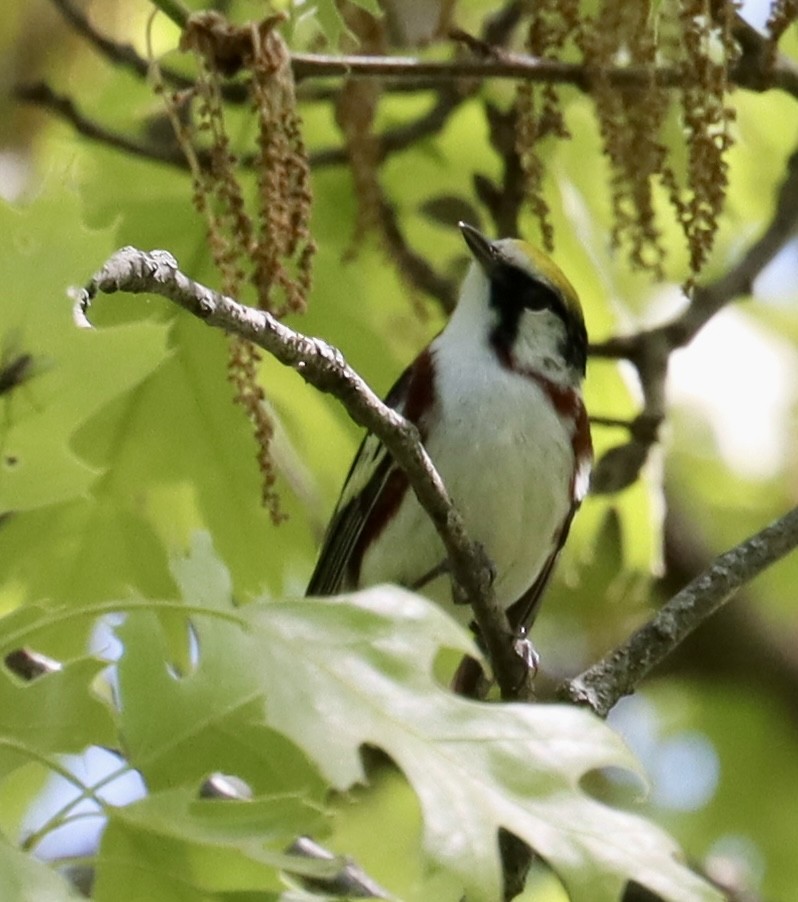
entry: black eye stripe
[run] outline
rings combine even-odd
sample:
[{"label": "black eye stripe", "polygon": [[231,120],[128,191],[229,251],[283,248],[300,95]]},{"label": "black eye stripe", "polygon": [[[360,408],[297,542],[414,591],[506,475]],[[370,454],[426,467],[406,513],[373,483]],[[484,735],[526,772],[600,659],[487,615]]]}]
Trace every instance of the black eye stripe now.
[{"label": "black eye stripe", "polygon": [[548,309],[567,321],[567,314],[564,303],[555,290],[522,270],[509,266],[502,266],[491,275],[491,306],[498,310],[502,319],[517,323],[523,309],[539,311]]},{"label": "black eye stripe", "polygon": [[563,305],[558,295],[550,288],[542,283],[527,278],[527,284],[523,285],[519,294],[520,305],[524,308],[534,310],[550,309],[559,313],[563,310]]},{"label": "black eye stripe", "polygon": [[498,319],[491,332],[490,341],[500,355],[510,352],[517,338],[521,317],[524,310],[537,311],[549,310],[561,319],[564,325],[567,338],[562,349],[564,357],[581,373],[585,371],[587,341],[583,324],[570,315],[563,299],[554,289],[522,270],[508,264],[498,266],[490,273],[490,306],[498,312]]}]

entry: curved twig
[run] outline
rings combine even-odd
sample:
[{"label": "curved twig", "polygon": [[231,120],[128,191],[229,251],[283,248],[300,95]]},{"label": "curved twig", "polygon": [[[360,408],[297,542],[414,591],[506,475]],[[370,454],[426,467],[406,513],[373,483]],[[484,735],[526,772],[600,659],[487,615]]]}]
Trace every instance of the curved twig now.
[{"label": "curved twig", "polygon": [[[660,326],[627,336],[617,336],[590,346],[591,358],[628,359],[637,370],[644,397],[643,411],[632,423],[631,442],[610,452],[613,456],[604,468],[605,458],[598,462],[594,475],[593,488],[598,491],[614,491],[634,481],[646,459],[649,448],[657,439],[658,427],[666,415],[665,385],[669,359],[673,351],[688,344],[712,317],[734,300],[750,294],[756,278],[798,230],[798,149],[789,158],[785,177],[778,191],[774,215],[763,233],[730,270],[713,282],[696,287],[691,302],[680,315]],[[642,424],[646,432],[639,432]]]},{"label": "curved twig", "polygon": [[87,326],[86,312],[95,294],[122,291],[133,293],[154,293],[166,297],[208,324],[242,337],[273,355],[279,362],[296,370],[303,379],[320,390],[336,396],[353,420],[378,436],[405,473],[419,501],[433,523],[446,548],[456,593],[471,604],[497,681],[505,698],[527,698],[533,696],[528,672],[514,649],[515,636],[492,588],[492,567],[482,547],[468,539],[462,518],[453,505],[440,478],[422,444],[416,427],[379,399],[360,376],[346,362],[341,352],[320,339],[309,337],[295,331],[262,310],[247,307],[190,279],[179,270],[176,260],[166,251],[144,252],[128,246],[115,253],[81,290],[73,290],[76,323]]},{"label": "curved twig", "polygon": [[[181,149],[176,145],[139,140],[106,127],[84,115],[77,107],[72,99],[55,91],[47,84],[43,82],[17,85],[13,90],[13,96],[18,100],[35,105],[54,113],[71,124],[78,133],[99,143],[138,157],[188,170],[188,165]],[[197,151],[199,156],[203,156],[202,152]]]},{"label": "curved twig", "polygon": [[798,546],[798,506],[788,513],[732,549],[719,556],[705,572],[691,582],[664,605],[656,615],[626,641],[580,675],[560,687],[559,695],[566,700],[589,707],[600,716],[605,717],[622,696],[632,693],[642,680],[660,663],[696,628],[732,598],[739,588]]},{"label": "curved twig", "polygon": [[[335,77],[368,77],[389,78],[398,83],[418,83],[417,88],[424,89],[452,80],[498,78],[569,84],[581,90],[589,90],[592,77],[590,68],[580,63],[564,63],[506,51],[500,45],[518,21],[523,4],[512,2],[486,20],[481,40],[496,51],[479,57],[444,61],[430,61],[409,57],[383,57],[352,55],[291,54],[295,80]],[[734,36],[743,51],[728,73],[731,82],[752,91],[762,92],[774,87],[798,98],[798,67],[786,56],[773,53],[766,39],[737,15]],[[92,26],[87,17],[68,0],[52,0],[56,6],[75,29],[111,62],[128,68],[141,76],[146,75],[148,64],[130,45],[119,43],[101,34]],[[663,66],[653,71],[631,67],[618,67],[601,74],[611,83],[623,87],[648,86],[653,78],[656,84],[666,87],[677,87],[684,79],[678,68]],[[248,95],[242,84],[228,84],[231,94],[227,99],[245,102]],[[165,73],[166,81],[186,88],[192,83],[178,72]],[[157,5],[168,14],[180,5],[171,0],[158,0]],[[170,15],[181,26],[186,22],[184,16]]]}]

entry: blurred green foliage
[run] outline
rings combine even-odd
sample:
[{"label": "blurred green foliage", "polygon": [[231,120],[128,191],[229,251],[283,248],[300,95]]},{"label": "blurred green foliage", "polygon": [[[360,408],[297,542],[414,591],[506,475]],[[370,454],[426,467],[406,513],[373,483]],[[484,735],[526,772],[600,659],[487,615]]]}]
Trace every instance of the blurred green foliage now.
[{"label": "blurred green foliage", "polygon": [[[275,528],[260,506],[254,441],[225,380],[225,338],[158,299],[100,297],[90,313],[98,331],[81,332],[72,326],[66,287],[84,281],[118,245],[168,248],[192,277],[216,286],[202,223],[192,207],[187,174],[131,157],[75,136],[69,126],[14,103],[0,93],[0,180],[5,186],[12,157],[30,168],[23,195],[2,209],[0,363],[28,353],[34,362],[22,385],[0,397],[0,511],[0,613],[85,607],[118,598],[175,599],[178,590],[168,562],[207,529],[229,573],[235,602],[302,593],[320,533],[360,436],[338,404],[269,360],[261,376],[277,423],[276,455],[287,522]],[[723,633],[743,621],[718,618],[703,629],[720,662],[697,641],[641,693],[654,724],[641,742],[640,713],[618,723],[650,771],[669,737],[691,733],[703,735],[717,756],[717,785],[693,811],[671,805],[666,788],[630,805],[670,830],[694,860],[706,862],[731,847],[750,850],[738,862],[764,897],[789,899],[798,881],[792,802],[798,790],[796,746],[798,663],[795,604],[798,564],[795,554],[748,587],[744,602],[756,628],[743,637]],[[673,409],[661,453],[637,483],[617,496],[588,499],[578,521],[536,631],[536,644],[551,675],[573,675],[621,640],[675,587],[659,578],[664,503],[678,509],[680,534],[705,562],[795,504],[798,421],[794,386],[791,409],[772,434],[786,449],[777,468],[757,480],[734,471],[702,410]],[[381,249],[367,242],[345,263],[356,213],[352,177],[343,166],[315,172],[314,235],[320,247],[309,310],[289,324],[333,343],[376,390],[383,392],[444,321],[435,303],[410,293]],[[551,149],[547,188],[556,234],[556,258],[581,295],[591,336],[598,340],[664,319],[662,292],[609,247],[608,173],[589,99],[565,90],[567,119],[574,138]],[[14,3],[0,24],[0,47],[9,60],[4,77],[18,83],[45,76],[95,119],[120,130],[143,131],[160,104],[145,83],[108,65],[71,33],[46,0]],[[421,208],[430,198],[451,194],[473,202],[472,174],[496,174],[500,163],[489,147],[480,95],[464,103],[439,135],[390,158],[381,175],[409,243],[442,272],[461,272],[463,250],[457,233],[426,217]],[[793,142],[793,97],[735,92],[737,119],[726,211],[705,279],[724,273],[767,224]],[[385,776],[373,788],[339,796],[331,803],[332,841],[406,899],[420,892],[452,893],[451,874],[429,873],[417,851],[421,825],[417,800],[400,778]],[[85,658],[92,621],[81,614],[67,627],[38,634],[39,648],[70,664],[58,676],[64,692],[52,694],[76,726],[73,742],[108,743],[111,726],[86,694],[96,666]],[[192,652],[181,623],[163,613],[135,615],[119,632],[127,648],[190,666]],[[638,395],[631,374],[612,362],[592,361],[585,392],[591,413],[622,418],[635,415]],[[787,342],[797,366],[798,306],[793,288],[782,297],[745,299],[745,313],[767,334]],[[13,841],[47,770],[31,764],[0,786],[0,831]],[[148,2],[116,3],[90,3],[91,20],[144,53]],[[53,876],[0,841],[0,869],[23,885],[68,898],[66,885],[53,889]],[[315,102],[302,108],[310,150],[341,144],[328,104]],[[256,721],[235,733],[243,748],[226,748],[229,770],[255,768],[268,726]],[[116,849],[137,848],[140,809],[116,812],[106,839]],[[379,126],[407,122],[426,108],[427,98],[391,97],[380,106]],[[671,288],[684,280],[686,256],[676,229],[663,217]],[[150,758],[134,758],[149,782],[164,789],[177,779],[149,748]],[[316,804],[323,796],[315,769],[297,754],[293,775]],[[186,793],[152,802],[158,817],[190,819]],[[160,15],[151,30],[157,53],[175,46],[178,30]],[[167,709],[169,681],[133,672],[129,656],[119,679],[153,679],[152,696]],[[211,765],[215,747],[205,734],[188,775],[197,780]],[[543,872],[528,898],[560,900],[562,893]],[[135,715],[147,714],[142,701],[122,718],[125,740],[138,749]],[[593,429],[599,455],[624,437],[616,429]],[[385,822],[404,856],[373,840],[373,824]],[[768,392],[742,346],[738,366],[751,369],[752,391]],[[251,133],[246,112],[236,113],[231,132],[243,142]],[[473,26],[487,4],[465,3],[464,15]],[[490,85],[484,93],[506,103],[507,85]],[[285,821],[300,829],[307,813],[297,807]],[[104,871],[98,886],[116,886],[121,876]],[[796,263],[783,260],[785,278],[795,284]],[[42,752],[74,750],[44,743]],[[242,1],[243,16],[261,14]],[[706,357],[708,373],[721,361]]]}]

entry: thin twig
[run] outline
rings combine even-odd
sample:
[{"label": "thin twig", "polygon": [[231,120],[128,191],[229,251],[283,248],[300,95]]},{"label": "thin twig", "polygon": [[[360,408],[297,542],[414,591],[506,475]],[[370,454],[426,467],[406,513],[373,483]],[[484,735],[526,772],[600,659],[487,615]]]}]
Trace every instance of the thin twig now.
[{"label": "thin twig", "polygon": [[136,52],[132,45],[115,41],[97,31],[82,10],[76,6],[69,0],[52,0],[53,4],[75,31],[108,60],[123,69],[127,69],[142,78],[146,78],[148,71],[148,62]]},{"label": "thin twig", "polygon": [[[501,45],[518,23],[524,3],[512,2],[487,19],[482,29],[481,42],[497,49],[494,54],[472,59],[456,59],[448,61],[429,61],[408,57],[343,56],[292,53],[292,66],[296,80],[331,77],[376,77],[393,79],[396,85],[412,83],[419,89],[428,89],[448,80],[498,78],[569,84],[582,90],[589,90],[592,74],[584,64],[544,60],[504,50]],[[798,97],[798,67],[786,56],[778,54],[774,60],[767,50],[767,41],[738,16],[734,35],[743,50],[740,58],[732,67],[729,74],[732,83],[756,92],[777,88]],[[144,75],[149,64],[131,48],[102,35],[92,26],[87,17],[68,0],[53,0],[54,4],[80,34],[112,62]],[[605,73],[609,82],[622,87],[648,86],[653,78],[656,84],[674,88],[682,83],[682,75],[676,67],[660,67],[652,73],[646,69],[631,67],[617,67]],[[158,0],[155,4],[182,28],[189,17],[187,10],[174,0]],[[184,88],[191,84],[184,76],[170,70],[164,77],[168,81]],[[230,91],[238,102],[246,102],[247,94],[242,85],[229,84]]]},{"label": "thin twig", "polygon": [[[150,62],[138,53],[132,45],[116,41],[97,30],[86,15],[70,0],[50,0],[76,32],[112,65],[132,73],[141,79],[145,79],[149,72]],[[240,81],[226,81],[220,88],[223,98],[230,103],[242,104],[248,102],[250,95],[246,84]],[[196,83],[194,79],[169,67],[161,66],[160,71],[163,81],[173,87],[183,90],[193,88]]]},{"label": "thin twig", "polygon": [[192,13],[177,0],[150,0],[153,4],[179,27],[184,28]]},{"label": "thin twig", "polygon": [[793,236],[798,228],[798,149],[788,159],[786,176],[779,189],[774,215],[764,232],[750,247],[735,266],[714,282],[696,288],[692,302],[679,316],[661,326],[628,336],[621,336],[591,346],[591,354],[596,357],[625,358],[635,363],[649,355],[653,346],[660,346],[669,352],[689,343],[703,326],[720,310],[736,298],[750,294],[756,278]]},{"label": "thin twig", "polygon": [[738,14],[734,17],[733,36],[741,50],[740,56],[730,73],[735,84],[755,92],[763,92],[776,87],[798,98],[798,68],[788,57],[776,52],[769,39],[761,34]]},{"label": "thin twig", "polygon": [[424,256],[416,252],[410,245],[400,227],[398,216],[394,207],[384,196],[380,204],[380,223],[385,243],[390,254],[397,267],[416,289],[424,292],[437,300],[444,313],[450,313],[454,308],[457,298],[457,285],[453,280],[437,272]]},{"label": "thin twig", "polygon": [[[538,83],[554,83],[572,86],[583,91],[589,91],[593,75],[589,67],[580,63],[570,63],[538,58],[522,54],[503,51],[490,58],[456,59],[445,61],[425,60],[412,57],[392,57],[343,55],[339,56],[305,53],[292,53],[292,69],[297,80],[330,77],[392,78],[412,81],[432,78],[439,82],[456,79],[515,79]],[[729,80],[751,90],[760,91],[777,88],[798,97],[798,67],[785,57],[779,57],[775,64],[765,72],[754,75],[749,67],[731,66]],[[628,66],[609,68],[602,76],[613,86],[628,88],[656,85],[667,88],[680,87],[685,77],[677,67],[663,66],[653,69]]]},{"label": "thin twig", "polygon": [[660,663],[696,628],[732,598],[738,589],[798,546],[798,506],[784,516],[732,549],[719,556],[708,569],[673,597],[653,618],[621,645],[577,677],[560,687],[559,693],[561,697],[574,703],[587,706],[600,716],[606,716],[619,699],[633,692],[643,679]]},{"label": "thin twig", "polygon": [[186,170],[188,167],[182,152],[177,145],[141,141],[110,129],[87,117],[81,113],[71,98],[57,93],[47,84],[43,82],[17,85],[13,90],[13,96],[18,100],[38,106],[56,114],[71,124],[78,133],[92,140],[132,155],[177,167]]},{"label": "thin twig", "polygon": [[[733,604],[727,605],[712,621],[711,628],[698,629],[662,664],[657,676],[685,675],[713,683],[743,678],[749,690],[764,693],[769,700],[782,707],[794,724],[798,724],[798,645],[791,630],[780,629],[778,619],[770,618],[764,606],[756,603],[768,588],[757,591],[755,582],[739,589]],[[715,557],[707,545],[706,535],[675,492],[669,492],[666,484],[666,515],[664,529],[665,573],[656,586],[656,594],[663,599],[669,598],[706,569]]]},{"label": "thin twig", "polygon": [[[421,140],[439,132],[448,121],[456,109],[472,94],[474,90],[463,90],[457,85],[446,84],[438,86],[438,96],[432,106],[418,118],[375,135],[377,151],[377,161],[381,163],[389,156],[414,145]],[[312,169],[320,168],[325,166],[346,164],[350,161],[346,149],[342,147],[334,147],[320,149],[310,154],[309,159]]]},{"label": "thin twig", "polygon": [[340,351],[319,339],[301,335],[265,312],[243,305],[188,278],[179,269],[173,257],[166,251],[143,252],[127,246],[113,255],[82,290],[74,290],[76,322],[87,326],[86,310],[97,293],[111,293],[120,290],[132,293],[155,293],[168,298],[208,324],[237,335],[272,354],[279,362],[296,370],[306,382],[337,397],[353,420],[379,438],[405,473],[419,501],[431,519],[446,548],[456,592],[470,602],[503,697],[516,699],[531,697],[531,685],[525,666],[514,650],[515,637],[492,589],[492,567],[482,548],[468,539],[463,520],[453,505],[440,478],[422,444],[416,427],[380,400],[357,373],[349,367]]},{"label": "thin twig", "polygon": [[[589,90],[590,74],[585,65],[538,58],[505,51],[490,58],[460,58],[444,61],[395,56],[333,55],[302,53],[292,53],[292,68],[297,81],[313,78],[335,77],[388,78],[414,81],[420,79],[433,79],[438,82],[449,80],[472,79],[482,82],[489,78],[518,79],[535,82],[552,82],[571,85],[583,91]],[[672,87],[680,84],[680,73],[675,68],[661,67],[652,73],[648,70],[626,67],[611,70],[607,76],[613,83],[627,87],[650,84],[652,77],[659,86]]]},{"label": "thin twig", "polygon": [[590,354],[592,358],[627,359],[636,367],[644,397],[643,409],[636,421],[645,425],[647,433],[634,435],[628,444],[611,451],[612,457],[605,466],[605,457],[598,462],[593,477],[593,490],[614,491],[634,481],[646,460],[648,450],[657,439],[658,426],[664,419],[666,412],[665,386],[670,355],[675,350],[688,344],[706,323],[724,307],[740,297],[750,295],[755,279],[798,230],[798,149],[789,158],[785,177],[778,191],[774,215],[763,233],[732,268],[715,281],[696,288],[691,302],[681,314],[660,326],[627,336],[617,336],[590,346]]},{"label": "thin twig", "polygon": [[336,855],[307,836],[300,836],[286,850],[287,854],[316,861],[328,863],[335,868],[329,876],[304,876],[299,873],[294,876],[313,893],[323,893],[328,897],[337,897],[379,899],[391,899],[390,894],[375,881],[358,865],[353,861]]},{"label": "thin twig", "polygon": [[[80,134],[94,141],[144,159],[166,164],[187,171],[189,167],[182,152],[177,145],[139,140],[111,129],[83,114],[71,98],[57,92],[44,81],[14,86],[13,95],[17,100],[34,105],[53,113],[71,125]],[[378,151],[378,159],[381,163],[389,156],[412,146],[417,142],[438,132],[467,95],[462,93],[456,98],[454,90],[444,90],[434,105],[417,119],[404,125],[388,129],[376,136]],[[349,161],[344,147],[322,149],[309,154],[309,163],[313,169],[334,165],[343,165]],[[242,168],[253,166],[254,156],[250,154],[241,158]],[[197,150],[198,158],[203,165],[209,163],[210,158],[205,150]]]}]

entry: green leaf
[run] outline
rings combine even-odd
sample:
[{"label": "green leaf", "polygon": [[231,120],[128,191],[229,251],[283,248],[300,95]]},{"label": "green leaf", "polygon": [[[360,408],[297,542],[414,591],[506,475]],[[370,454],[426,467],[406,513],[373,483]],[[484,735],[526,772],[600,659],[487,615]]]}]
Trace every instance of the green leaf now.
[{"label": "green leaf", "polygon": [[[206,257],[203,224],[184,200],[188,186],[170,172],[152,172],[139,162],[115,158],[115,168],[89,186],[92,204],[108,204],[93,220],[112,219],[113,227],[92,230],[81,227],[82,209],[76,197],[52,185],[24,212],[0,207],[0,219],[8,239],[0,250],[0,272],[8,285],[0,334],[0,365],[29,353],[33,361],[22,385],[0,396],[0,513],[13,508],[14,515],[0,521],[0,609],[44,598],[77,605],[118,596],[132,586],[150,598],[174,594],[165,549],[184,546],[195,529],[210,528],[230,565],[239,595],[282,588],[287,572],[296,572],[307,554],[311,536],[302,509],[288,491],[285,507],[292,517],[282,529],[273,531],[260,501],[260,479],[251,427],[241,409],[234,405],[226,373],[225,336],[178,312],[166,301],[118,295],[97,299],[90,312],[96,331],[77,330],[72,321],[66,286],[84,281],[117,245],[114,237],[148,246],[169,246],[184,257],[192,274],[209,276],[196,262]],[[299,377],[287,371],[281,378],[285,395],[295,392]],[[137,201],[122,201],[132,183],[141,187]],[[272,533],[268,560],[263,557],[264,537]],[[308,410],[323,407],[317,394]]]},{"label": "green leaf", "polygon": [[[265,723],[262,688],[252,679],[251,660],[259,654],[254,640],[238,623],[193,617],[191,641],[196,643],[196,662],[178,677],[183,665],[174,666],[163,618],[154,612],[132,613],[118,632],[125,649],[119,664],[120,727],[128,759],[142,774],[151,790],[196,783],[212,770],[234,774],[245,780],[257,792],[295,792],[321,803],[327,785],[297,746]],[[176,578],[186,601],[212,610],[229,608],[231,589],[229,574],[213,556],[207,535],[196,538],[191,559],[173,563]]]},{"label": "green leaf", "polygon": [[353,4],[370,13],[375,16],[380,17],[382,16],[382,11],[380,6],[378,0],[352,0]]},{"label": "green leaf", "polygon": [[0,343],[6,362],[21,354],[32,357],[28,378],[2,398],[3,415],[0,419],[0,512],[29,510],[85,495],[100,473],[76,456],[70,442],[77,428],[109,401],[136,386],[163,361],[166,353],[166,327],[152,322],[133,323],[99,332],[75,328],[66,288],[77,279],[90,275],[75,270],[76,261],[87,260],[86,269],[96,265],[112,247],[111,231],[91,231],[82,227],[78,198],[62,190],[50,190],[22,212],[0,202],[0,228],[7,237],[0,247],[0,272],[9,288],[4,295]]},{"label": "green leaf", "polygon": [[183,788],[156,793],[127,807],[113,809],[101,843],[94,897],[99,902],[138,902],[146,898],[149,902],[174,902],[219,899],[218,892],[256,892],[259,900],[277,899],[285,883],[279,874],[284,868],[313,873],[323,870],[282,852],[298,834],[318,826],[318,815],[297,798],[269,796],[244,802],[196,799],[196,792]]},{"label": "green leaf", "polygon": [[0,834],[0,885],[3,899],[9,902],[68,902],[84,898],[45,864],[9,845]]},{"label": "green leaf", "polygon": [[[0,397],[0,512],[11,513],[0,529],[0,569],[4,576],[0,600],[2,607],[49,597],[57,601],[106,599],[109,585],[121,592],[126,583],[164,590],[165,562],[156,575],[158,559],[138,506],[117,502],[113,507],[95,504],[92,493],[102,498],[104,489],[113,484],[108,458],[88,457],[76,448],[76,437],[84,426],[117,404],[132,409],[139,389],[168,357],[166,324],[151,321],[122,323],[102,330],[78,330],[73,321],[67,287],[86,278],[114,247],[113,228],[90,230],[82,226],[79,198],[51,183],[31,205],[20,211],[0,203],[0,223],[7,238],[0,248],[0,273],[9,290],[4,294],[0,346],[5,361],[30,354],[31,364],[22,383]],[[132,438],[119,421],[112,422],[117,428],[106,443],[118,453]],[[137,487],[128,480],[128,496]]]},{"label": "green leaf", "polygon": [[336,5],[335,0],[318,0],[316,7],[317,18],[322,31],[330,45],[333,49],[338,46],[342,34],[347,31],[344,21]]},{"label": "green leaf", "polygon": [[[365,744],[382,748],[404,773],[418,796],[424,820],[424,846],[431,859],[451,872],[473,898],[498,898],[500,882],[497,832],[502,826],[525,840],[557,871],[574,899],[615,900],[628,879],[635,879],[668,899],[717,900],[717,894],[678,861],[678,848],[661,830],[642,818],[606,807],[580,789],[580,778],[594,769],[611,766],[636,769],[635,761],[618,737],[602,722],[582,710],[558,705],[487,705],[464,700],[445,691],[432,677],[433,662],[443,647],[472,653],[471,637],[442,611],[422,598],[394,587],[380,587],[353,595],[321,600],[307,599],[246,606],[237,613],[246,632],[236,638],[237,626],[194,615],[198,653],[197,671],[169,684],[157,662],[141,661],[138,682],[154,670],[156,682],[147,684],[141,695],[157,708],[145,713],[156,739],[139,745],[133,759],[144,768],[181,747],[200,747],[215,728],[215,712],[245,711],[248,718],[255,715],[254,699],[262,698],[261,719],[303,749],[334,787],[344,791],[365,777],[359,749]],[[176,576],[187,599],[212,614],[214,609],[230,610],[227,575],[213,559],[207,539],[199,539],[191,555],[176,568]],[[143,652],[144,629],[125,669]],[[205,704],[210,716],[199,718],[199,732],[191,732]]]},{"label": "green leaf", "polygon": [[[317,0],[315,5],[318,21],[323,33],[333,48],[337,48],[341,37],[345,32],[348,36],[352,34],[339,10],[335,0]],[[352,0],[353,4],[375,16],[382,16],[378,0]]]},{"label": "green leaf", "polygon": [[[565,706],[487,705],[467,701],[446,693],[431,677],[432,662],[442,644],[468,651],[471,643],[456,624],[425,600],[394,587],[381,587],[344,598],[277,603],[243,611],[258,638],[259,656],[254,663],[267,690],[270,722],[308,751],[335,786],[344,789],[363,776],[359,749],[364,743],[381,747],[399,766],[419,796],[425,822],[425,846],[431,858],[459,876],[469,896],[498,899],[501,880],[495,833],[503,826],[529,843],[560,875],[575,900],[616,900],[627,880],[636,879],[669,900],[721,898],[710,887],[677,861],[678,849],[663,831],[644,819],[605,807],[581,791],[578,780],[592,769],[610,766],[636,768],[629,752],[607,726],[586,712]],[[328,704],[307,703],[328,695]]]},{"label": "green leaf", "polygon": [[[66,663],[59,669],[26,682],[12,675],[6,667],[0,667],[0,778],[17,767],[60,753],[80,752],[90,745],[114,744],[116,732],[110,708],[93,691],[92,684],[98,673],[108,665],[95,659],[84,658]],[[4,656],[11,650],[4,642],[4,636],[20,628],[22,619],[31,624],[36,622],[39,612],[28,608],[0,620],[0,647]]]}]

